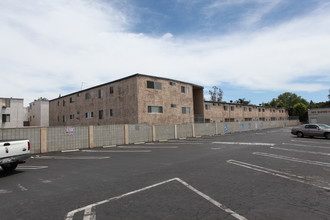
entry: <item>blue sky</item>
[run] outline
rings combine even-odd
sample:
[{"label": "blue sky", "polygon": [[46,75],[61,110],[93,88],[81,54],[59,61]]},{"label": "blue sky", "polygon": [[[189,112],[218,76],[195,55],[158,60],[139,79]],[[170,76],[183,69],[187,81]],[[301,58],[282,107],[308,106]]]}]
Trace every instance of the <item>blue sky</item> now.
[{"label": "blue sky", "polygon": [[112,81],[132,74],[139,73],[176,79],[204,86],[207,100],[208,91],[213,86],[219,86],[224,92],[224,101],[236,100],[243,97],[253,104],[267,102],[284,92],[293,92],[309,101],[319,102],[328,100],[330,85],[330,0],[138,0],[24,0],[2,0],[0,4],[0,71],[4,84],[0,97],[11,97],[24,98],[26,104],[42,96],[51,99],[73,92],[100,84]]}]

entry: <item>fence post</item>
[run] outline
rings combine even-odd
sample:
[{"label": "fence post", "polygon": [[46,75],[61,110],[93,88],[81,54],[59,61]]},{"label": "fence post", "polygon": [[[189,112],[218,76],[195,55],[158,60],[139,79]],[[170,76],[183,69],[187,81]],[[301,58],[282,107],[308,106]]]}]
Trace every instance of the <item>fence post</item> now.
[{"label": "fence post", "polygon": [[94,127],[92,126],[87,127],[89,128],[89,148],[94,148]]},{"label": "fence post", "polygon": [[40,153],[47,153],[47,128],[40,128]]},{"label": "fence post", "polygon": [[174,139],[178,139],[178,133],[177,126],[175,123],[174,128]]},{"label": "fence post", "polygon": [[152,129],[152,141],[155,142],[156,142],[156,128],[153,124]]},{"label": "fence post", "polygon": [[196,137],[195,128],[195,124],[193,122],[192,124],[192,137]]},{"label": "fence post", "polygon": [[125,124],[124,127],[124,142],[125,144],[129,144],[129,131],[128,124]]}]

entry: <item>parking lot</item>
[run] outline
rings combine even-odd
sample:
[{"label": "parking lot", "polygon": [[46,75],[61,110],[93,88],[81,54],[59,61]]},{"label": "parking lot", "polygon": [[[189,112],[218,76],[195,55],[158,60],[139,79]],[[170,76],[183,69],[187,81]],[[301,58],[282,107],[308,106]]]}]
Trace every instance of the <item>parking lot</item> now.
[{"label": "parking lot", "polygon": [[292,219],[307,220],[330,219],[330,141],[322,138],[298,138],[290,134],[290,128],[281,128],[223,135],[152,143],[143,143],[132,145],[112,146],[68,152],[61,152],[35,155],[24,164],[20,165],[14,173],[6,174],[0,170],[1,219],[63,219],[67,220],[108,219],[265,219]]}]

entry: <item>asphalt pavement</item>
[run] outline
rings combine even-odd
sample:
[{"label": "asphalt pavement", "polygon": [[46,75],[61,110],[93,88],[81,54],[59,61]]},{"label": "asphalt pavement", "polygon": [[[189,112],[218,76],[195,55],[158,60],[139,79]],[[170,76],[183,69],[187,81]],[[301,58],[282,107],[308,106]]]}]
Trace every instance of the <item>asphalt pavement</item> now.
[{"label": "asphalt pavement", "polygon": [[84,149],[74,152],[62,152],[34,155],[24,164],[19,165],[15,172],[8,174],[0,170],[0,219],[5,220],[34,219],[38,220],[45,219],[79,220],[100,219],[224,219],[232,220],[259,219],[321,220],[330,219],[330,140],[319,138],[298,138],[290,134],[290,128],[280,128],[181,140],[171,140],[163,142],[116,146],[104,148]]}]

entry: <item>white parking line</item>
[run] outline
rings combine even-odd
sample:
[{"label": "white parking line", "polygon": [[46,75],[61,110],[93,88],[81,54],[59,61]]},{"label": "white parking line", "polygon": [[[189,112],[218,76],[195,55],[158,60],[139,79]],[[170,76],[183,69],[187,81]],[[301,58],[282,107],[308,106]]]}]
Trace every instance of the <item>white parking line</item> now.
[{"label": "white parking line", "polygon": [[19,165],[17,168],[17,170],[31,170],[44,169],[49,167],[47,166],[31,166]]},{"label": "white parking line", "polygon": [[259,152],[255,152],[252,154],[256,155],[268,157],[279,159],[281,159],[291,161],[303,163],[307,164],[323,166],[328,167],[330,167],[330,163],[315,161],[299,159],[299,158],[290,157],[279,155],[265,153]]},{"label": "white parking line", "polygon": [[133,149],[174,149],[179,147],[177,146],[118,146],[118,148]]},{"label": "white parking line", "polygon": [[296,144],[286,143],[282,143],[282,145],[294,146],[303,147],[317,148],[330,149],[330,147],[320,146],[307,145],[303,144]]},{"label": "white parking line", "polygon": [[148,153],[152,151],[150,150],[82,150],[82,152],[86,152],[99,153]]},{"label": "white parking line", "polygon": [[271,147],[269,148],[279,150],[286,151],[297,152],[301,153],[305,153],[314,154],[321,155],[330,156],[330,153],[320,152],[311,151],[307,151],[292,149],[285,148],[275,147]]},{"label": "white parking line", "polygon": [[92,207],[87,208],[89,209],[85,209],[83,220],[96,220],[96,207],[94,206]]},{"label": "white parking line", "polygon": [[85,213],[89,213],[91,212],[95,213],[92,216],[96,218],[96,213],[92,211],[88,211],[91,210],[97,206],[103,204],[126,197],[133,194],[137,193],[156,187],[173,181],[177,181],[183,185],[211,203],[222,210],[239,220],[247,220],[246,218],[233,211],[224,205],[220,203],[203,193],[199,191],[195,188],[190,185],[179,178],[174,178],[155,184],[127,193],[98,202],[75,210],[71,211],[66,215],[65,220],[72,220],[75,214],[79,212],[84,211],[84,219],[82,220],[89,220],[94,218],[86,218],[89,216]]},{"label": "white parking line", "polygon": [[321,139],[319,142],[315,141],[300,140],[293,139],[290,141],[294,142],[309,143],[319,144],[323,144],[330,145],[330,142],[326,141],[328,140]]},{"label": "white parking line", "polygon": [[40,156],[36,157],[32,157],[35,159],[62,159],[79,160],[87,160],[104,159],[108,159],[111,157],[103,157],[87,156],[81,156],[73,157],[75,156],[70,157],[66,156]]},{"label": "white parking line", "polygon": [[220,144],[235,145],[245,145],[260,146],[275,146],[275,144],[273,143],[256,143],[240,142],[211,142],[214,144]]},{"label": "white parking line", "polygon": [[[320,188],[328,190],[330,190],[330,183],[326,182],[322,182],[313,180],[306,177],[296,175],[283,172],[267,168],[239,161],[231,160],[227,160],[228,163],[243,167],[254,170],[260,172],[266,173],[275,176],[279,177],[298,182],[314,186]],[[323,185],[327,185],[328,186],[323,186]]]}]

